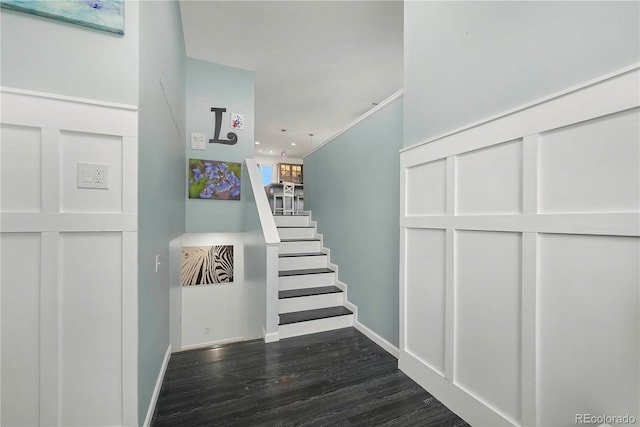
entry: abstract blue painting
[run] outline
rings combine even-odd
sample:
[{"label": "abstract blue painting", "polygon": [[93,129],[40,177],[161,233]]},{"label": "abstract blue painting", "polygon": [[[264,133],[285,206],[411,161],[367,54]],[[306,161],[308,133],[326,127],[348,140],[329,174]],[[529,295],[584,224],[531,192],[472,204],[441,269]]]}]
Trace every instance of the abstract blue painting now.
[{"label": "abstract blue painting", "polygon": [[100,30],[111,32],[118,34],[124,34],[124,0],[58,0],[54,1],[46,0],[0,0],[0,5],[4,8],[55,19]]}]

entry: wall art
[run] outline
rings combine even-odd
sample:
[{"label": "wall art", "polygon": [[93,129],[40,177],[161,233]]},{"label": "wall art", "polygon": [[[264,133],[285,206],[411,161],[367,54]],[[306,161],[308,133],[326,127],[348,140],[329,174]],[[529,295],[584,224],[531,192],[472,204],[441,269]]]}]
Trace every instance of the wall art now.
[{"label": "wall art", "polygon": [[189,198],[196,199],[227,200],[240,200],[241,186],[241,163],[196,159],[189,159],[188,186]]},{"label": "wall art", "polygon": [[233,282],[234,267],[234,253],[232,245],[222,245],[220,246],[188,246],[182,248],[182,265],[181,270],[182,286],[191,286],[224,283],[229,283]]},{"label": "wall art", "polygon": [[21,0],[1,0],[0,5],[5,8],[54,19],[109,32],[124,35],[124,0],[67,0],[45,1]]},{"label": "wall art", "polygon": [[245,125],[245,119],[243,114],[237,113],[232,113],[231,116],[231,128],[238,130],[243,130]]}]

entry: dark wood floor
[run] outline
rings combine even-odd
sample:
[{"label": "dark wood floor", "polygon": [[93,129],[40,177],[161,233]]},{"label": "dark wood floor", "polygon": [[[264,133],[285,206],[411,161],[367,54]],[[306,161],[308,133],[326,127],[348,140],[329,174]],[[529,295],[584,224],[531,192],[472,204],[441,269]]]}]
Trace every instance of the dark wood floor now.
[{"label": "dark wood floor", "polygon": [[267,344],[260,340],[218,346],[172,354],[158,400],[152,426],[324,426],[468,426],[466,423],[397,369],[397,360],[354,328],[344,329],[283,340],[279,342]]}]

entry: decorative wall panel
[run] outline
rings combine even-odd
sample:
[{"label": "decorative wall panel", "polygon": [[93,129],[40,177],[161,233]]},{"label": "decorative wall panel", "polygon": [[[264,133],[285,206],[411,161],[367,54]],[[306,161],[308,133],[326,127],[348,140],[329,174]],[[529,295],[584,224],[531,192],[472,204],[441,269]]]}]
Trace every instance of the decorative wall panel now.
[{"label": "decorative wall panel", "polygon": [[[40,212],[42,199],[41,186],[41,163],[42,159],[41,140],[41,129],[34,127],[15,126],[2,124],[0,130],[2,137],[2,143],[0,156],[1,162],[1,175],[2,187],[1,208],[3,212]],[[16,177],[20,180],[15,181]]]},{"label": "decorative wall panel", "polygon": [[406,170],[406,186],[411,189],[412,198],[407,199],[406,208],[406,215],[440,215],[444,214],[446,207],[446,187],[443,185],[446,172],[446,164],[444,160],[439,160],[429,163],[421,164]]},{"label": "decorative wall panel", "polygon": [[520,233],[476,231],[457,231],[455,238],[456,255],[455,286],[455,322],[456,327],[454,364],[454,382],[462,388],[486,401],[511,420],[517,420],[519,415],[520,384],[521,300],[521,251],[522,239]]},{"label": "decorative wall panel", "polygon": [[[137,114],[136,107],[7,88],[1,88],[1,123],[2,185],[0,218],[2,255],[2,329],[0,425],[37,425],[94,426],[137,425]],[[77,163],[95,163],[109,166],[108,189],[77,189]]]},{"label": "decorative wall panel", "polygon": [[539,238],[539,338],[540,425],[553,425],[559,420],[567,420],[566,424],[572,424],[577,407],[581,414],[636,415],[640,409],[640,389],[638,382],[640,375],[640,314],[638,309],[640,274],[640,241],[632,237],[549,234],[541,234]]},{"label": "decorative wall panel", "polygon": [[544,133],[540,135],[541,213],[570,212],[637,212],[640,208],[640,180],[638,176],[638,164],[640,160],[640,113],[637,109],[587,121]]},{"label": "decorative wall panel", "polygon": [[1,262],[2,268],[0,280],[2,284],[1,319],[2,328],[1,367],[2,425],[14,425],[19,426],[38,425],[40,416],[40,363],[41,349],[39,337],[40,333],[40,262],[41,256],[40,235],[36,233],[1,233]]},{"label": "decorative wall panel", "polygon": [[401,151],[401,181],[400,368],[473,426],[555,426],[576,425],[576,414],[628,415],[640,421],[640,139],[640,68],[634,66],[464,129]]},{"label": "decorative wall panel", "polygon": [[522,209],[522,140],[508,143],[494,145],[457,156],[456,195],[456,213],[460,215],[520,213]]},{"label": "decorative wall panel", "polygon": [[407,292],[405,301],[407,318],[406,345],[407,350],[440,373],[444,373],[444,365],[445,279],[446,267],[444,254],[446,237],[444,230],[414,229],[406,229],[406,249],[408,256],[406,263]]}]

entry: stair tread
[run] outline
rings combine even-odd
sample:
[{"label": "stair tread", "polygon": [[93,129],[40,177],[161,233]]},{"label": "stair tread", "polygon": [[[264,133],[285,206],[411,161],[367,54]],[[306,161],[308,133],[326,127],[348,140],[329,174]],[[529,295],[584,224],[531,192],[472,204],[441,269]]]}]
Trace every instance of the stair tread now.
[{"label": "stair tread", "polygon": [[286,226],[277,226],[277,228],[284,228],[288,229],[293,228],[314,228],[314,226],[310,225],[288,225]]},{"label": "stair tread", "polygon": [[320,241],[320,239],[318,238],[289,238],[285,239],[280,239],[281,242],[291,242],[310,241]]},{"label": "stair tread", "polygon": [[349,315],[353,314],[352,312],[343,306],[332,307],[317,309],[303,311],[279,314],[279,325],[283,325],[307,321],[340,316]]},{"label": "stair tread", "polygon": [[281,217],[279,216],[286,217],[304,216],[309,216],[309,213],[298,213],[290,215],[285,215],[282,213],[276,213],[272,215],[275,216]]},{"label": "stair tread", "polygon": [[326,253],[318,252],[307,252],[305,253],[299,253],[279,254],[280,259],[281,258],[295,257],[314,256],[323,256],[327,255]]},{"label": "stair tread", "polygon": [[297,276],[300,275],[314,274],[333,273],[334,270],[327,268],[311,268],[309,269],[305,269],[285,270],[279,271],[279,277]]},{"label": "stair tread", "polygon": [[288,290],[283,291],[279,291],[279,299],[285,299],[290,298],[311,296],[328,294],[335,293],[340,293],[343,291],[341,289],[335,286],[324,286],[322,287],[304,288]]}]

